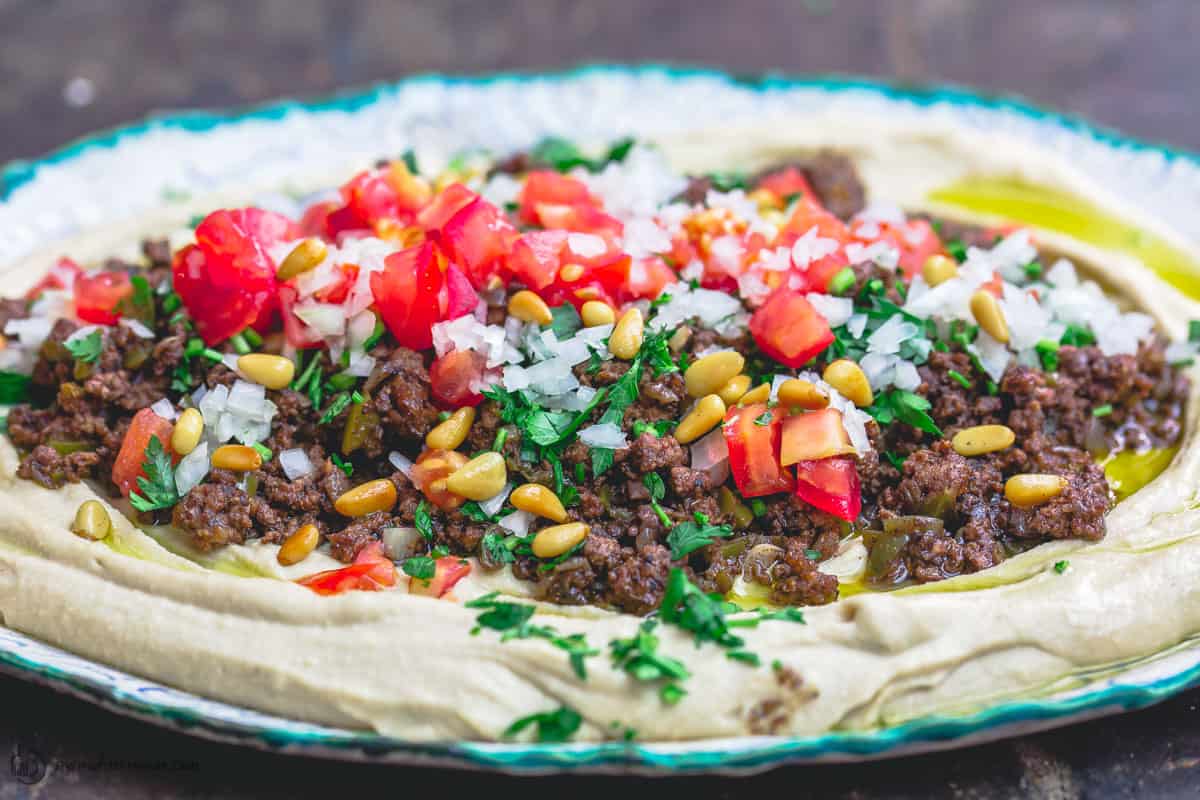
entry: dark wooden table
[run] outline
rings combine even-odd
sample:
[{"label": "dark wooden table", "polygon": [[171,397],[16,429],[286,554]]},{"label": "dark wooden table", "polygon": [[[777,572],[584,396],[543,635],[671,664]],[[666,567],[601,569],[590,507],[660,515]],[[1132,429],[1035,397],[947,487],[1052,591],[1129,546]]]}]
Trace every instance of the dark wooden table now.
[{"label": "dark wooden table", "polygon": [[[1200,150],[1200,108],[1195,87],[1200,63],[1200,3],[1189,0],[695,0],[362,2],[305,0],[174,2],[101,0],[0,0],[0,161],[40,154],[81,134],[162,109],[236,104],[331,91],[419,71],[464,72],[562,67],[588,61],[662,61],[714,65],[740,72],[850,72],[915,81],[967,83],[993,92],[1013,92],[1146,138]],[[597,778],[515,779],[431,770],[408,770],[303,760],[206,742],[134,722],[15,679],[0,676],[0,798],[276,797],[401,794],[418,786],[452,795],[492,792],[550,796],[676,792],[743,798],[762,793],[853,798],[1045,797],[1194,797],[1200,794],[1200,694],[1189,693],[1150,710],[953,753],[866,765],[794,768],[748,779],[682,779],[670,785],[646,780]],[[21,783],[10,774],[11,756],[46,767],[37,783]]]}]

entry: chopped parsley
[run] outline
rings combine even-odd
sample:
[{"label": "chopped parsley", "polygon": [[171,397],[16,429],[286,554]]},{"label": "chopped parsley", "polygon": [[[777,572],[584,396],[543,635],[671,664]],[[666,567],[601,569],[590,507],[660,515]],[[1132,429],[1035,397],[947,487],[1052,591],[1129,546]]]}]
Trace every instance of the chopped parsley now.
[{"label": "chopped parsley", "polygon": [[1026,278],[1031,281],[1038,280],[1042,275],[1044,271],[1043,265],[1037,260],[1033,260],[1024,266],[1023,269]]},{"label": "chopped parsley", "polygon": [[1053,568],[1057,574],[1062,574],[1066,571],[1069,566],[1069,561],[1065,560],[1061,560],[1054,563]]},{"label": "chopped parsley", "polygon": [[609,643],[613,668],[626,672],[636,680],[643,682],[661,681],[660,697],[665,704],[674,705],[687,693],[678,684],[691,676],[683,662],[659,652],[659,639],[653,632],[658,624],[656,620],[648,619],[643,622],[634,637],[613,639]]},{"label": "chopped parsley", "polygon": [[529,153],[530,158],[537,163],[549,165],[558,172],[567,172],[576,167],[583,167],[590,172],[598,172],[611,162],[622,162],[635,144],[634,138],[626,137],[613,142],[602,156],[594,159],[586,157],[572,141],[558,137],[547,137],[540,141]]},{"label": "chopped parsley", "polygon": [[1041,339],[1035,345],[1035,350],[1039,357],[1044,371],[1049,372],[1054,372],[1058,370],[1059,364],[1058,352],[1060,348],[1060,344],[1051,339]]},{"label": "chopped parsley", "polygon": [[1188,327],[1187,341],[1193,343],[1200,342],[1200,320],[1189,320]]},{"label": "chopped parsley", "polygon": [[559,341],[564,341],[574,336],[582,327],[582,321],[580,315],[570,303],[565,303],[551,309],[552,321],[548,327],[554,334]]},{"label": "chopped parsley", "polygon": [[497,383],[483,391],[483,395],[498,404],[502,422],[515,425],[521,432],[523,444],[534,445],[546,448],[565,444],[609,393],[603,389],[599,390],[584,409],[578,412],[543,409],[536,405],[525,391],[510,392]]},{"label": "chopped parsley", "polygon": [[1104,417],[1112,414],[1113,410],[1113,406],[1110,404],[1105,404],[1092,409],[1092,417]]},{"label": "chopped parsley", "polygon": [[922,396],[905,390],[895,389],[877,396],[874,404],[865,410],[881,425],[887,425],[896,420],[915,428],[938,437],[942,437],[942,432],[927,412],[931,407],[930,402]]},{"label": "chopped parsley", "polygon": [[0,404],[12,404],[26,402],[29,397],[30,376],[10,371],[0,371]]},{"label": "chopped parsley", "polygon": [[967,249],[965,244],[959,239],[949,239],[944,244],[945,250],[959,263],[965,262],[967,257]]},{"label": "chopped parsley", "polygon": [[343,460],[342,457],[335,453],[331,455],[331,460],[334,465],[345,473],[347,477],[351,477],[353,475],[354,467],[352,463]]},{"label": "chopped parsley", "polygon": [[[609,406],[599,420],[600,424],[610,423],[620,427],[623,422],[625,410],[637,400],[639,382],[646,366],[650,367],[656,377],[666,373],[678,371],[679,367],[671,356],[667,342],[674,331],[667,330],[646,332],[642,345],[627,371],[613,384],[608,393]],[[592,449],[592,464],[594,476],[598,477],[612,466],[615,452],[610,448],[597,448]]]},{"label": "chopped parsley", "polygon": [[890,450],[886,450],[884,453],[884,457],[898,470],[902,469],[904,463],[906,458]]},{"label": "chopped parsley", "polygon": [[152,436],[146,446],[143,467],[145,475],[137,478],[138,490],[130,493],[129,498],[132,506],[137,510],[143,512],[169,508],[178,503],[179,499],[171,457],[166,451],[162,442],[157,436]]},{"label": "chopped parsley", "polygon": [[433,541],[434,535],[432,521],[427,501],[421,500],[414,512],[414,526],[420,535],[427,541]]},{"label": "chopped parsley", "polygon": [[682,569],[672,567],[659,613],[663,621],[692,633],[698,645],[709,642],[725,649],[730,656],[735,653],[743,653],[744,640],[731,632],[726,616],[729,608],[736,608],[727,603],[718,595],[707,595],[690,582]]},{"label": "chopped parsley", "polygon": [[643,477],[643,483],[647,490],[652,507],[664,527],[670,528],[672,522],[659,503],[665,496],[665,487],[662,477],[655,472],[648,472]]},{"label": "chopped parsley", "polygon": [[670,548],[672,560],[678,560],[701,548],[711,544],[716,538],[726,538],[732,535],[732,528],[728,525],[721,525],[717,526],[709,524],[709,518],[698,511],[695,515],[695,520],[681,523],[672,528],[667,537],[667,543]]},{"label": "chopped parsley", "polygon": [[501,515],[490,515],[481,507],[477,501],[468,500],[460,507],[459,511],[465,516],[473,521],[485,523],[496,522]]},{"label": "chopped parsley", "polygon": [[130,282],[132,291],[118,302],[115,309],[121,316],[138,320],[148,325],[152,325],[155,321],[156,313],[153,292],[146,277],[142,275],[135,274],[130,276]]},{"label": "chopped parsley", "polygon": [[1067,327],[1060,340],[1061,344],[1079,347],[1085,347],[1094,344],[1096,339],[1092,332],[1086,327],[1071,323]]},{"label": "chopped parsley", "polygon": [[653,433],[657,438],[661,438],[671,431],[677,424],[674,420],[661,420],[653,422],[647,422],[640,420],[634,422],[632,429],[633,437],[637,438],[648,432]]},{"label": "chopped parsley", "polygon": [[600,654],[599,650],[590,647],[584,634],[563,635],[550,625],[534,625],[531,620],[537,608],[531,605],[501,601],[497,592],[492,592],[463,604],[467,608],[482,610],[471,633],[476,636],[483,629],[495,630],[501,634],[501,643],[516,639],[540,638],[566,653],[573,672],[582,680],[587,680],[587,673],[585,659]]},{"label": "chopped parsley", "polygon": [[515,562],[514,548],[520,541],[518,537],[507,537],[495,531],[491,531],[483,535],[480,546],[481,551],[485,552],[493,563],[498,565],[509,564]]},{"label": "chopped parsley", "polygon": [[95,363],[99,358],[103,350],[103,338],[100,330],[93,330],[89,334],[65,343],[65,347],[77,361],[88,363]]},{"label": "chopped parsley", "polygon": [[956,370],[949,370],[946,375],[959,384],[965,389],[971,389],[971,383],[969,379],[960,372]]},{"label": "chopped parsley", "polygon": [[426,581],[426,585],[428,585],[428,581],[434,577],[436,570],[436,563],[434,558],[426,556],[407,558],[402,565],[402,569],[405,573],[413,578]]},{"label": "chopped parsley", "polygon": [[571,708],[563,706],[553,711],[532,714],[514,721],[502,734],[502,738],[512,738],[531,726],[535,726],[535,740],[540,743],[557,743],[569,741],[579,728],[583,718]]}]

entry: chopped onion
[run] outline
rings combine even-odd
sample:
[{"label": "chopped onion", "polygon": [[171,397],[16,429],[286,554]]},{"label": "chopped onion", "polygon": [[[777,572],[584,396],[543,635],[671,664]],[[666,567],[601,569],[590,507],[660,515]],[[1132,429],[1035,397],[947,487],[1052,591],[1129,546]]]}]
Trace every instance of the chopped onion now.
[{"label": "chopped onion", "polygon": [[728,461],[729,455],[727,443],[721,426],[718,427],[695,442],[691,446],[691,468],[698,470],[708,470],[714,466]]},{"label": "chopped onion", "polygon": [[130,329],[137,337],[145,339],[153,339],[155,335],[153,331],[140,321],[136,319],[123,317],[119,320],[119,324]]},{"label": "chopped onion", "polygon": [[534,519],[534,515],[529,512],[518,510],[498,520],[498,525],[503,528],[520,537],[526,536],[530,525]]},{"label": "chopped onion", "polygon": [[177,413],[172,403],[167,398],[161,398],[150,406],[151,410],[158,416],[166,420],[171,421],[177,417]]},{"label": "chopped onion", "polygon": [[508,498],[513,488],[513,484],[510,482],[505,484],[501,491],[491,498],[479,502],[479,506],[484,512],[490,516],[499,512]]},{"label": "chopped onion", "polygon": [[592,425],[580,430],[578,434],[580,441],[591,447],[615,449],[623,449],[628,447],[628,442],[624,431],[614,423],[602,423]]},{"label": "chopped onion", "polygon": [[247,381],[237,380],[229,392],[226,408],[230,413],[250,418],[260,418],[264,416],[265,406],[265,387]]},{"label": "chopped onion", "polygon": [[396,469],[407,477],[411,477],[411,471],[413,467],[413,462],[398,451],[391,451],[388,455],[388,460]]},{"label": "chopped onion", "polygon": [[807,294],[806,298],[810,303],[826,320],[829,326],[834,328],[842,326],[849,320],[853,313],[853,302],[851,298],[836,297],[831,295],[813,292]]},{"label": "chopped onion", "polygon": [[392,560],[399,560],[409,557],[415,550],[415,546],[420,539],[420,535],[416,527],[386,527],[381,530],[381,538],[385,555]]},{"label": "chopped onion", "polygon": [[202,482],[210,470],[209,447],[208,442],[202,441],[178,463],[175,472],[175,481],[178,494],[182,497]]},{"label": "chopped onion", "polygon": [[293,312],[295,316],[315,330],[322,337],[338,336],[343,333],[346,323],[345,310],[339,305],[307,301],[295,307]]},{"label": "chopped onion", "polygon": [[8,321],[4,329],[6,335],[18,337],[22,348],[32,350],[40,348],[51,331],[52,323],[50,319],[42,317],[32,317],[27,319],[13,319]]},{"label": "chopped onion", "polygon": [[361,352],[356,352],[351,356],[349,364],[344,373],[355,377],[366,377],[370,375],[374,368],[377,360],[373,357]]},{"label": "chopped onion", "polygon": [[279,452],[279,462],[288,479],[292,481],[302,478],[315,472],[315,467],[305,451],[299,448],[294,448]]}]

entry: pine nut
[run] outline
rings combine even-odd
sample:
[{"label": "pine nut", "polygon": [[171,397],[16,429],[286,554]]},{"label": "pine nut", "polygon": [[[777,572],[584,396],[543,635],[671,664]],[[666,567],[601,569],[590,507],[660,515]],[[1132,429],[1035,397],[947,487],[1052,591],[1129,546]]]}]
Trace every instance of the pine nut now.
[{"label": "pine nut", "polygon": [[299,563],[308,557],[318,544],[320,534],[318,528],[312,524],[307,524],[302,526],[289,536],[280,547],[277,556],[277,560],[280,565],[289,566]]},{"label": "pine nut", "polygon": [[554,558],[565,553],[580,543],[588,536],[590,529],[587,524],[580,522],[573,522],[545,528],[537,532],[531,543],[532,553],[539,558],[545,559]]},{"label": "pine nut", "polygon": [[277,270],[277,279],[281,281],[289,280],[305,272],[312,270],[324,260],[327,254],[327,248],[324,242],[316,238],[308,238],[299,242],[283,260]]},{"label": "pine nut", "polygon": [[731,379],[739,374],[745,365],[745,358],[739,353],[731,349],[710,354],[699,359],[690,365],[685,372],[685,386],[689,395],[697,398],[716,393]]},{"label": "pine nut", "polygon": [[761,403],[765,403],[769,400],[771,387],[769,383],[763,383],[745,393],[738,401],[738,406],[747,406]]},{"label": "pine nut", "polygon": [[183,411],[175,423],[171,438],[171,448],[174,453],[180,456],[185,456],[192,452],[198,444],[202,435],[204,426],[203,418],[200,412],[194,408],[190,408]]},{"label": "pine nut", "polygon": [[681,421],[674,432],[674,437],[682,444],[687,444],[697,439],[711,430],[724,419],[726,408],[721,398],[715,394],[709,394],[698,401],[695,406]]},{"label": "pine nut", "polygon": [[425,439],[427,447],[431,449],[450,450],[455,450],[464,442],[470,431],[476,416],[476,411],[474,407],[467,406],[459,409],[454,412],[445,420],[430,430]]},{"label": "pine nut", "polygon": [[453,493],[471,500],[482,501],[492,498],[503,489],[507,479],[507,472],[504,457],[500,454],[490,450],[473,458],[446,478],[446,488]]},{"label": "pine nut", "polygon": [[817,410],[827,407],[829,402],[828,395],[811,382],[801,379],[789,379],[780,385],[777,395],[780,404],[788,408],[799,408],[809,410]]},{"label": "pine nut", "polygon": [[335,509],[341,514],[348,517],[361,517],[379,511],[387,511],[395,506],[397,498],[396,486],[388,479],[377,479],[359,485],[340,495],[335,502]]},{"label": "pine nut", "polygon": [[1013,444],[1015,440],[1015,432],[1005,425],[980,425],[962,429],[952,437],[952,446],[957,453],[964,456],[974,456],[1004,450]]},{"label": "pine nut", "polygon": [[553,321],[553,314],[544,300],[530,290],[520,290],[509,299],[507,307],[509,315],[526,322],[534,322],[540,325],[550,325]]},{"label": "pine nut", "polygon": [[1029,508],[1046,502],[1056,497],[1064,491],[1068,483],[1066,478],[1051,474],[1023,474],[1010,477],[1005,484],[1005,498],[1015,506],[1022,508]]},{"label": "pine nut", "polygon": [[579,280],[584,275],[584,270],[583,266],[575,263],[570,263],[563,266],[559,272],[559,277],[565,282],[573,282]]},{"label": "pine nut", "polygon": [[79,507],[70,530],[80,537],[95,540],[105,539],[110,533],[112,528],[110,515],[102,503],[95,499],[84,501]]},{"label": "pine nut", "polygon": [[641,311],[634,306],[624,313],[616,324],[610,336],[608,347],[613,356],[625,360],[632,360],[637,354],[642,344],[644,336],[644,321]]},{"label": "pine nut", "polygon": [[615,323],[615,312],[609,304],[598,300],[589,300],[582,305],[580,313],[584,327],[594,327]]},{"label": "pine nut", "polygon": [[677,354],[688,344],[691,339],[693,333],[691,328],[685,325],[678,328],[672,335],[668,341],[668,347],[671,352]]},{"label": "pine nut", "polygon": [[735,376],[725,383],[717,393],[728,408],[738,402],[747,392],[750,386],[751,380],[749,376],[743,374]]},{"label": "pine nut", "polygon": [[929,286],[934,287],[957,276],[958,270],[957,262],[953,258],[940,254],[932,254],[925,262],[922,269],[922,276]]},{"label": "pine nut", "polygon": [[294,378],[295,364],[292,360],[279,355],[274,355],[263,353],[251,353],[240,356],[237,362],[239,372],[249,380],[272,390],[280,390],[286,388]]},{"label": "pine nut", "polygon": [[215,450],[211,458],[212,467],[215,468],[241,472],[256,470],[262,466],[262,456],[256,449],[243,445],[223,445]]},{"label": "pine nut", "polygon": [[840,359],[828,364],[823,373],[823,379],[841,394],[860,408],[870,406],[874,400],[873,393],[866,375],[856,363],[847,359]]},{"label": "pine nut", "polygon": [[995,296],[986,290],[978,290],[971,296],[969,306],[972,314],[979,326],[994,339],[1001,343],[1008,343],[1010,339],[1009,329],[1006,320]]},{"label": "pine nut", "polygon": [[548,488],[540,484],[532,483],[526,483],[514,490],[509,498],[509,502],[517,509],[561,523],[565,523],[568,517],[561,500]]}]

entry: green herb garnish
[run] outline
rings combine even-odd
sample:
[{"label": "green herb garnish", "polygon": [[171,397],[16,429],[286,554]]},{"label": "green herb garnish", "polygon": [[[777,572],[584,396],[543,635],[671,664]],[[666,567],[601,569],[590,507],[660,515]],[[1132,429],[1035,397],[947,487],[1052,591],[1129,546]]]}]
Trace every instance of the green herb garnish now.
[{"label": "green herb garnish", "polygon": [[565,341],[575,335],[582,327],[582,321],[580,315],[570,303],[565,303],[551,309],[552,321],[548,327],[554,334],[559,341]]},{"label": "green herb garnish", "polygon": [[429,580],[434,577],[436,570],[436,559],[426,556],[407,558],[402,565],[402,570],[408,575],[415,579],[419,579],[425,581],[427,586]]},{"label": "green herb garnish", "polygon": [[573,634],[564,636],[551,626],[532,624],[531,620],[536,609],[530,605],[497,600],[500,594],[493,592],[463,604],[466,608],[479,609],[483,611],[476,620],[477,627],[471,632],[475,634],[484,629],[490,629],[501,633],[501,643],[516,639],[541,638],[567,653],[572,669],[581,680],[587,680],[585,659],[597,655],[600,651],[589,647],[585,634]]},{"label": "green herb garnish", "polygon": [[1112,414],[1113,410],[1113,406],[1110,404],[1105,404],[1092,409],[1092,417],[1104,417]]},{"label": "green herb garnish", "polygon": [[874,404],[865,410],[882,426],[897,420],[917,429],[938,437],[942,436],[941,430],[926,412],[931,408],[930,402],[922,396],[908,391],[897,389],[878,395]]},{"label": "green herb garnish", "polygon": [[946,375],[964,388],[969,390],[971,387],[971,383],[969,379],[960,372],[953,370],[949,370]]},{"label": "green herb garnish", "polygon": [[677,684],[691,676],[683,662],[659,652],[659,638],[652,633],[658,625],[654,619],[643,621],[634,637],[613,640],[609,643],[613,668],[629,673],[635,680],[643,682],[663,681],[660,691],[660,697],[664,703],[671,705],[676,703],[687,693]]},{"label": "green herb garnish", "polygon": [[31,376],[9,371],[0,371],[0,404],[11,404],[27,402],[29,398],[29,388],[31,381]]},{"label": "green herb garnish", "polygon": [[1056,561],[1053,567],[1057,574],[1063,574],[1069,566],[1069,561],[1065,560]]},{"label": "green herb garnish", "polygon": [[95,363],[99,358],[103,350],[103,338],[100,330],[93,330],[85,336],[66,342],[65,347],[77,361],[88,363]]},{"label": "green herb garnish", "polygon": [[354,464],[344,460],[339,454],[333,453],[335,454],[331,454],[331,460],[334,465],[345,473],[347,477],[352,477],[354,469]]},{"label": "green herb garnish", "polygon": [[553,711],[528,715],[517,720],[503,732],[502,738],[512,738],[530,726],[535,726],[535,740],[540,743],[556,743],[568,741],[576,733],[582,722],[582,717],[571,708],[563,706]]},{"label": "green herb garnish", "polygon": [[129,496],[131,504],[136,510],[145,512],[172,507],[180,502],[171,458],[158,436],[152,436],[146,446],[143,467],[145,475],[137,478],[138,491],[131,492]]},{"label": "green herb garnish", "polygon": [[427,501],[421,500],[414,512],[414,526],[422,537],[427,541],[433,541],[434,535],[431,517]]},{"label": "green herb garnish", "polygon": [[685,557],[691,553],[710,544],[717,538],[727,538],[732,535],[733,531],[730,525],[711,525],[707,516],[697,511],[694,521],[683,522],[673,527],[667,537],[667,543],[670,548],[672,560],[678,560]]}]

